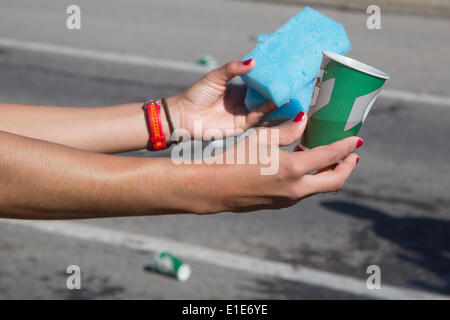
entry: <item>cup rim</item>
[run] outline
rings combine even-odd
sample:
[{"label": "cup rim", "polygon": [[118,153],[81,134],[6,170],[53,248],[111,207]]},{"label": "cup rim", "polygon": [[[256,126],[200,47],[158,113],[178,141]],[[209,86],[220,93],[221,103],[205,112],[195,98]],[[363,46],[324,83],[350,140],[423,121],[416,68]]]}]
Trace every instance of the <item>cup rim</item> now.
[{"label": "cup rim", "polygon": [[379,78],[386,79],[390,79],[390,76],[386,73],[369,65],[363,63],[354,59],[329,51],[322,51],[323,54],[331,59],[336,61],[351,68],[355,69],[359,71]]}]

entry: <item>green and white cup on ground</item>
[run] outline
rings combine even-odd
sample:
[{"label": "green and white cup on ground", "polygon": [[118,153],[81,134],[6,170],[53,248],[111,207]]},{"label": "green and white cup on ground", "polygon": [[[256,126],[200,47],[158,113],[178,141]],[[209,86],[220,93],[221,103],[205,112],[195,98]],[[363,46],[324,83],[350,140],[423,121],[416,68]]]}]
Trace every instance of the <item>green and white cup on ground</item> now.
[{"label": "green and white cup on ground", "polygon": [[152,270],[164,274],[177,278],[180,281],[186,281],[190,277],[191,273],[191,268],[185,263],[170,253],[166,251],[162,251],[155,254],[154,259],[152,265]]},{"label": "green and white cup on ground", "polygon": [[388,74],[356,60],[331,52],[323,51],[323,57],[318,79],[311,102],[308,114],[308,123],[300,143],[301,147],[305,150],[319,146],[329,144],[347,137],[357,135],[369,112],[380,92],[386,80],[390,78]]}]

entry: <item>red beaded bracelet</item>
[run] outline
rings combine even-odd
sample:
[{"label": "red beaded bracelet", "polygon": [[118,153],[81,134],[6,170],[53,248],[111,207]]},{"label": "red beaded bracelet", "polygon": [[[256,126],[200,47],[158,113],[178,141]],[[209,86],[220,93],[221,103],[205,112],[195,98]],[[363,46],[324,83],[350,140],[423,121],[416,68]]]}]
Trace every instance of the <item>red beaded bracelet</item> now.
[{"label": "red beaded bracelet", "polygon": [[147,115],[148,125],[150,129],[150,141],[153,149],[158,150],[165,149],[166,145],[165,141],[166,139],[163,130],[160,113],[160,104],[159,100],[153,99],[145,102],[143,107]]}]

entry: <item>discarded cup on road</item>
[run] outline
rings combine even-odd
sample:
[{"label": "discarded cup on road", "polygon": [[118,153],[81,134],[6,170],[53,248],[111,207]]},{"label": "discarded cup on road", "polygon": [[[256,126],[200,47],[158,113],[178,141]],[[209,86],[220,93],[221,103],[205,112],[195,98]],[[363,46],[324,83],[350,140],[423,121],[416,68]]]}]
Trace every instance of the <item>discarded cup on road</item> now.
[{"label": "discarded cup on road", "polygon": [[382,71],[353,59],[332,52],[324,51],[318,81],[315,87],[308,114],[308,122],[299,146],[305,150],[319,146],[329,144],[344,138],[357,135],[369,112],[379,94],[384,83],[390,76]]},{"label": "discarded cup on road", "polygon": [[152,270],[164,274],[169,275],[176,278],[180,281],[185,281],[189,278],[191,274],[191,267],[170,253],[166,251],[162,251],[155,254],[155,256],[152,265]]},{"label": "discarded cup on road", "polygon": [[208,54],[205,54],[201,56],[196,60],[197,64],[213,68],[217,66],[218,65],[216,59],[212,57],[212,56]]}]

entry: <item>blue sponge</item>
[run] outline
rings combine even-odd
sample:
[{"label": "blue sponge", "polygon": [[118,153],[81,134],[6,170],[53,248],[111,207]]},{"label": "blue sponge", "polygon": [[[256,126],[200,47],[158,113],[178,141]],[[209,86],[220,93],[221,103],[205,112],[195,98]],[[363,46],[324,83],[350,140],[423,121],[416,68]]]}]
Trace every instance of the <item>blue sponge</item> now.
[{"label": "blue sponge", "polygon": [[288,119],[295,117],[301,110],[308,111],[309,106],[314,87],[314,81],[318,74],[324,50],[341,54],[345,53],[352,47],[343,26],[311,8],[306,7],[275,32],[271,34],[265,34],[258,36],[257,46],[243,60],[251,58],[256,59],[256,67],[241,78],[248,86],[245,101],[246,106],[250,110],[270,100],[280,107],[268,115],[263,119],[268,120]]}]

